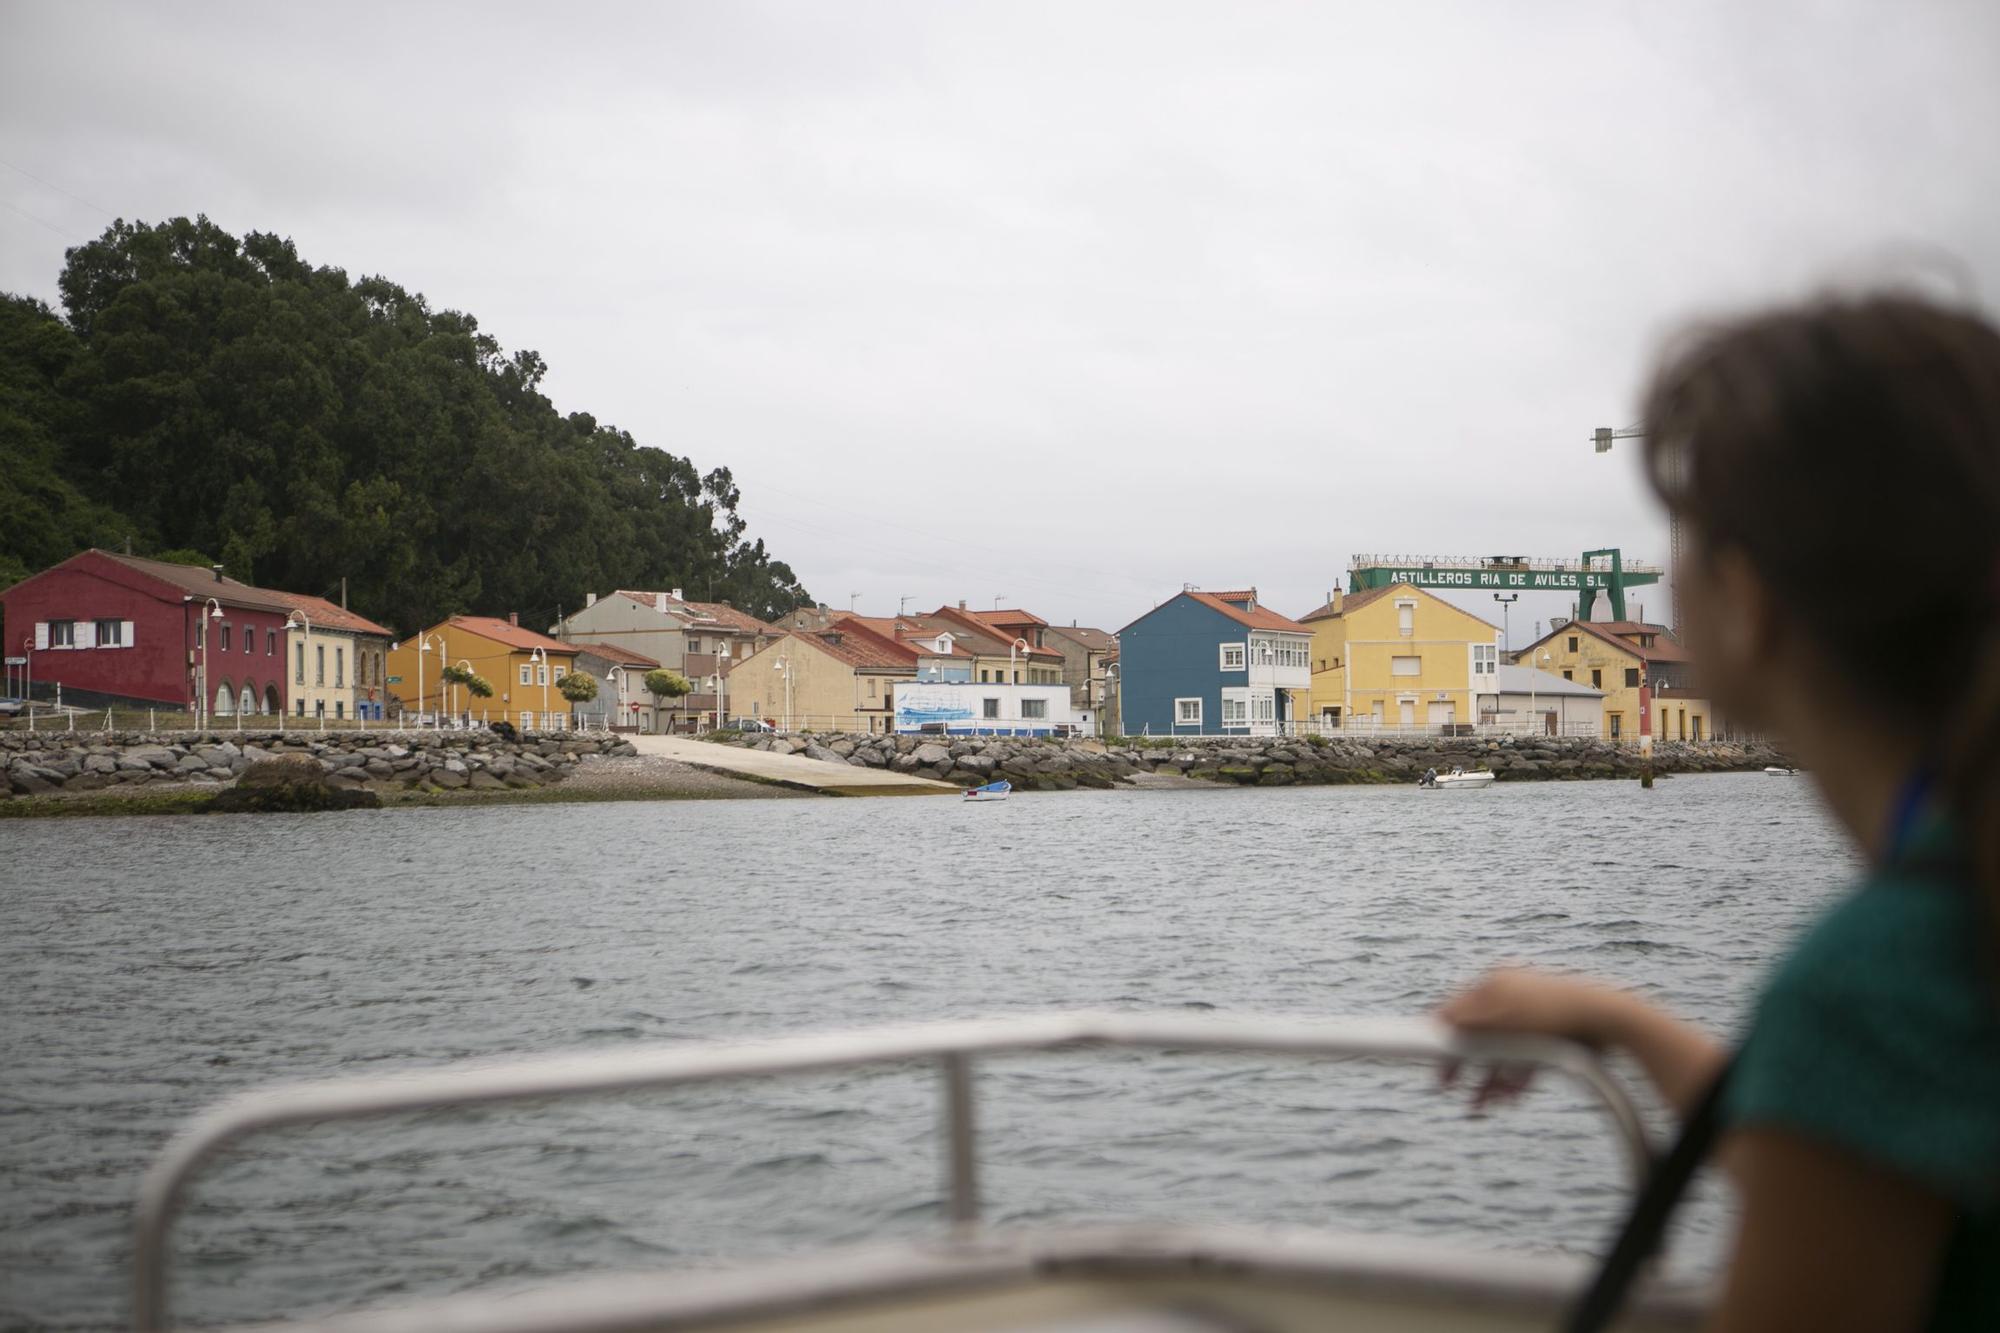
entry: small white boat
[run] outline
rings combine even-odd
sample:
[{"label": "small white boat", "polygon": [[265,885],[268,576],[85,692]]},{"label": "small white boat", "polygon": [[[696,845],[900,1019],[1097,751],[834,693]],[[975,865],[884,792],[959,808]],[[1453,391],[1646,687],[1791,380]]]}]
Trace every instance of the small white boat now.
[{"label": "small white boat", "polygon": [[1454,768],[1449,774],[1427,774],[1418,784],[1421,789],[1433,790],[1482,788],[1491,785],[1496,779],[1496,775],[1488,770],[1467,771],[1461,768]]},{"label": "small white boat", "polygon": [[993,801],[1004,800],[1011,793],[1011,783],[1003,780],[966,790],[963,799],[967,801]]},{"label": "small white boat", "polygon": [[1762,770],[1766,775],[1775,776],[1797,776],[1799,771],[1795,768],[1779,766],[1767,766]]}]

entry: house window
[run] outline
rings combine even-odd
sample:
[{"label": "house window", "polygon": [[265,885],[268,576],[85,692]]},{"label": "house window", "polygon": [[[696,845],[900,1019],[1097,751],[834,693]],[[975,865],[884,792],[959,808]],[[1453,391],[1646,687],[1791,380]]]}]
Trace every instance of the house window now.
[{"label": "house window", "polygon": [[1567,651],[1572,654],[1579,652],[1579,640],[1577,636],[1569,636],[1567,639]]},{"label": "house window", "polygon": [[246,625],[240,627],[242,643],[242,649],[247,655],[255,652],[257,640],[254,626]]},{"label": "house window", "polygon": [[343,687],[345,674],[344,663],[344,647],[337,645],[335,649],[335,676],[334,683],[336,687]]},{"label": "house window", "polygon": [[1496,674],[1499,649],[1497,645],[1485,644],[1472,644],[1472,663],[1474,676],[1490,676]]},{"label": "house window", "polygon": [[1000,718],[1000,698],[987,697],[982,700],[983,710],[982,715],[984,719],[992,720]]},{"label": "house window", "polygon": [[1245,645],[1241,643],[1225,643],[1220,646],[1220,669],[1224,671],[1240,671],[1246,669]]},{"label": "house window", "polygon": [[[301,698],[295,701],[295,715],[302,718],[305,716],[305,700]],[[301,677],[303,669],[301,665]]]},{"label": "house window", "polygon": [[1225,728],[1247,726],[1249,718],[1249,702],[1247,689],[1224,689],[1221,696],[1221,725]]},{"label": "house window", "polygon": [[873,699],[877,697],[877,681],[871,677],[867,683],[867,697]]},{"label": "house window", "polygon": [[265,655],[269,656],[276,655],[276,637],[275,630],[266,629]]},{"label": "house window", "polygon": [[1564,669],[1562,672],[1563,679],[1567,681],[1573,681],[1573,669]]},{"label": "house window", "polygon": [[1591,675],[1593,688],[1602,689],[1602,669],[1592,669]]},{"label": "house window", "polygon": [[98,647],[117,647],[124,646],[122,631],[122,622],[118,620],[99,619],[95,623],[95,642]]},{"label": "house window", "polygon": [[337,720],[344,717],[344,701],[336,699],[334,706],[334,714]]},{"label": "house window", "polygon": [[315,645],[315,686],[325,686],[325,645]]},{"label": "house window", "polygon": [[219,651],[225,653],[229,651],[230,645],[230,626],[226,623],[219,626]]},{"label": "house window", "polygon": [[529,664],[524,663],[519,666],[519,685],[526,686],[531,684],[531,668]]},{"label": "house window", "polygon": [[1202,726],[1202,718],[1203,700],[1197,698],[1176,698],[1175,703],[1175,726]]},{"label": "house window", "polygon": [[548,665],[545,661],[536,663],[536,685],[548,685]]},{"label": "house window", "polygon": [[[296,646],[295,659],[296,664],[295,677],[295,683],[301,685],[305,684],[305,649],[302,643]],[[304,707],[301,702],[301,712]]]},{"label": "house window", "polygon": [[75,644],[75,622],[70,620],[49,621],[48,630],[48,647],[53,648],[73,648]]},{"label": "house window", "polygon": [[1275,721],[1275,695],[1268,693],[1259,693],[1252,696],[1251,702],[1254,720],[1261,723]]},{"label": "house window", "polygon": [[1640,683],[1640,672],[1638,668],[1626,668],[1624,674],[1624,682],[1626,687],[1638,687]]},{"label": "house window", "polygon": [[1413,601],[1397,602],[1399,636],[1412,637],[1414,633],[1414,614],[1416,607]]},{"label": "house window", "polygon": [[567,672],[567,668],[559,665],[554,668],[553,682],[559,684]]},{"label": "house window", "polygon": [[1610,739],[1619,739],[1622,735],[1622,713],[1612,712],[1607,715]]},{"label": "house window", "polygon": [[1422,675],[1422,659],[1420,655],[1408,655],[1406,656],[1394,656],[1391,660],[1391,676],[1413,677]]},{"label": "house window", "polygon": [[1021,716],[1025,719],[1047,719],[1047,699],[1022,699],[1021,704]]}]

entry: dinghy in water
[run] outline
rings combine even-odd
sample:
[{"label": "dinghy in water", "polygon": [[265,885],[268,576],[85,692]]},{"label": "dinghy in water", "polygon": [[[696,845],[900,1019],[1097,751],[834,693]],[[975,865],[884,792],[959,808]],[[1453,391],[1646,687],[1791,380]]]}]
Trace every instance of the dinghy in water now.
[{"label": "dinghy in water", "polygon": [[[134,1253],[134,1327],[154,1331],[168,1324],[169,1225],[199,1168],[247,1136],[276,1128],[555,1096],[613,1093],[869,1065],[935,1063],[942,1095],[943,1210],[950,1229],[926,1239],[833,1248],[735,1267],[576,1278],[530,1289],[478,1290],[415,1304],[260,1326],[272,1333],[419,1333],[442,1328],[530,1333],[650,1333],[654,1330],[813,1333],[1079,1333],[1084,1329],[1160,1333],[1344,1331],[1348,1333],[1508,1333],[1552,1328],[1595,1267],[1581,1257],[1482,1251],[1428,1241],[1310,1231],[1146,1224],[1086,1228],[990,1227],[981,1221],[975,1066],[983,1057],[1118,1047],[1449,1064],[1490,1063],[1547,1068],[1595,1097],[1623,1139],[1631,1179],[1642,1180],[1652,1161],[1647,1132],[1628,1097],[1587,1048],[1549,1038],[1466,1036],[1429,1019],[1334,1019],[1174,1014],[1057,1012],[733,1043],[679,1043],[300,1084],[241,1094],[199,1116],[163,1150],[141,1186]],[[1643,1280],[1616,1327],[1634,1333],[1696,1329],[1711,1298],[1707,1287]],[[1467,1124],[1466,1170],[1477,1162],[1476,1125]]]},{"label": "dinghy in water", "polygon": [[966,790],[963,799],[967,801],[991,801],[1004,800],[1011,793],[1011,783],[1005,780]]},{"label": "dinghy in water", "polygon": [[1427,790],[1476,789],[1491,785],[1496,779],[1496,774],[1487,770],[1477,770],[1469,772],[1461,768],[1455,768],[1449,773],[1440,775],[1431,770],[1419,782],[1419,788]]}]

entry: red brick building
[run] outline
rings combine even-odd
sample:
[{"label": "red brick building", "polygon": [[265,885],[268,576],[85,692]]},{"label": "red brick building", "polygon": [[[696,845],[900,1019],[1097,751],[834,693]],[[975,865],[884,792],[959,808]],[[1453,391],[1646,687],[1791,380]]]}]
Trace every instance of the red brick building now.
[{"label": "red brick building", "polygon": [[86,706],[120,704],[189,709],[200,697],[217,716],[272,715],[287,709],[288,595],[246,585],[214,571],[92,549],[15,584],[0,595],[4,607],[7,657],[25,657],[35,695],[46,698],[60,682],[64,701]]}]

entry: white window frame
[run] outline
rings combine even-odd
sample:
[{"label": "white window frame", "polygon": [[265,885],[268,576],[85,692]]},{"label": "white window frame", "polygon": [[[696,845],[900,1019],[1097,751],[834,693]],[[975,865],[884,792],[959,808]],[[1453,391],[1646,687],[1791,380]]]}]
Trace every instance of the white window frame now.
[{"label": "white window frame", "polygon": [[1414,619],[1417,602],[1413,599],[1399,599],[1394,603],[1398,617],[1398,629],[1400,637],[1413,637],[1415,632]]},{"label": "white window frame", "polygon": [[1250,705],[1251,691],[1247,686],[1239,687],[1224,687],[1221,692],[1221,712],[1219,725],[1225,730],[1235,727],[1249,727],[1251,711]]},{"label": "white window frame", "polygon": [[1248,658],[1246,643],[1237,642],[1219,644],[1219,670],[1226,672],[1246,671]]},{"label": "white window frame", "polygon": [[519,676],[518,685],[527,686],[531,684],[532,666],[528,663],[522,663],[518,666]]},{"label": "white window frame", "polygon": [[[1177,697],[1174,701],[1174,712],[1173,727],[1190,727],[1200,728],[1203,724],[1203,711],[1204,701],[1200,696],[1194,697]],[[1187,705],[1192,705],[1192,714],[1190,717]]]}]

